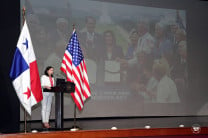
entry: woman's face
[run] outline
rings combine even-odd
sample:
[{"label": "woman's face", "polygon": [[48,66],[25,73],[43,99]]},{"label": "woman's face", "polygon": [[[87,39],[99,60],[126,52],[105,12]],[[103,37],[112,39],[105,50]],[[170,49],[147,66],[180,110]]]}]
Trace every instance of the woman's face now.
[{"label": "woman's face", "polygon": [[87,23],[86,24],[86,25],[88,32],[93,33],[94,32],[96,23],[95,22],[93,19],[89,18]]},{"label": "woman's face", "polygon": [[51,68],[48,70],[48,75],[51,76],[53,74],[54,70],[55,69]]}]

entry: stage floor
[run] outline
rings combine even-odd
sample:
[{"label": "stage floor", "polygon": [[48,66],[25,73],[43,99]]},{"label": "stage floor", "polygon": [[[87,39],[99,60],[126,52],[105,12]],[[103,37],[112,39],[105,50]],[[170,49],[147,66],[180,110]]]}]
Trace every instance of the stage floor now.
[{"label": "stage floor", "polygon": [[[192,127],[192,125],[197,124],[202,127],[207,127],[208,125],[208,116],[203,116],[205,117],[160,117],[148,118],[144,117],[134,118],[125,118],[127,117],[119,118],[94,118],[76,119],[76,126],[77,126],[82,130],[108,130],[112,128],[113,127],[115,127],[119,129],[142,129],[146,127],[144,126],[150,126],[150,128],[178,128],[181,124],[185,127]],[[33,130],[36,130],[40,132],[45,131],[52,131],[57,130],[55,131],[66,130],[70,130],[74,125],[74,120],[72,119],[65,119],[63,122],[63,128],[61,129],[56,129],[54,120],[50,120],[51,129],[44,129],[42,128],[42,124],[40,120],[36,121],[27,121],[27,131],[30,132]],[[22,121],[21,120],[20,127],[20,132],[24,132],[25,130],[24,122]]]}]

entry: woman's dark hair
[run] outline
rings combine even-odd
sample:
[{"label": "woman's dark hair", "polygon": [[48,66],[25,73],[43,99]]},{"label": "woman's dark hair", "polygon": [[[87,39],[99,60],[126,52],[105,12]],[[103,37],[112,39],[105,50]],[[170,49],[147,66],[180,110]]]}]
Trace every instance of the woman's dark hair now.
[{"label": "woman's dark hair", "polygon": [[107,34],[110,34],[113,40],[113,44],[117,43],[116,42],[116,38],[114,32],[111,30],[107,30],[102,34],[104,34],[104,38]]},{"label": "woman's dark hair", "polygon": [[[47,66],[44,72],[45,75],[48,76],[50,76],[48,74],[48,70],[49,70],[54,67],[50,66]],[[52,77],[54,76],[52,75],[51,75]]]}]

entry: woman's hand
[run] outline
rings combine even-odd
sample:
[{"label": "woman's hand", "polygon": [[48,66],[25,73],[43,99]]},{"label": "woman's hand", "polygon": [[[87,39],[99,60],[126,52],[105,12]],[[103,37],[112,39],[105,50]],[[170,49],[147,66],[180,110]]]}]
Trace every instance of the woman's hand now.
[{"label": "woman's hand", "polygon": [[52,88],[48,86],[45,86],[43,87],[50,90]]}]

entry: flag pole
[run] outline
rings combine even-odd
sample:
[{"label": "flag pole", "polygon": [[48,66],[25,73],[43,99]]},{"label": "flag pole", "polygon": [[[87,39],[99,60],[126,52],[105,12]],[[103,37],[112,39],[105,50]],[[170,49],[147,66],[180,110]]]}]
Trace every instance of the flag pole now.
[{"label": "flag pole", "polygon": [[76,124],[76,104],[74,102],[74,124],[70,130],[72,131],[76,131],[80,129]]},{"label": "flag pole", "polygon": [[[27,114],[25,108],[24,109],[24,132],[27,133]],[[24,25],[25,19],[25,11],[26,11],[25,7],[23,7],[22,12],[22,18],[23,20],[22,25]]]},{"label": "flag pole", "polygon": [[27,118],[26,110],[24,108],[24,132],[27,133],[27,122],[26,118]]},{"label": "flag pole", "polygon": [[[74,118],[73,122],[74,124],[70,130],[72,131],[76,131],[80,129],[78,128],[80,127],[76,126],[76,104],[74,102]],[[71,25],[73,26],[73,32],[75,29],[75,24]]]},{"label": "flag pole", "polygon": [[70,130],[71,131],[76,131],[81,129],[76,125],[76,104],[74,102],[74,118],[73,125]]},{"label": "flag pole", "polygon": [[23,7],[22,12],[23,23],[24,25],[25,19],[25,14],[26,10],[25,7]]}]

